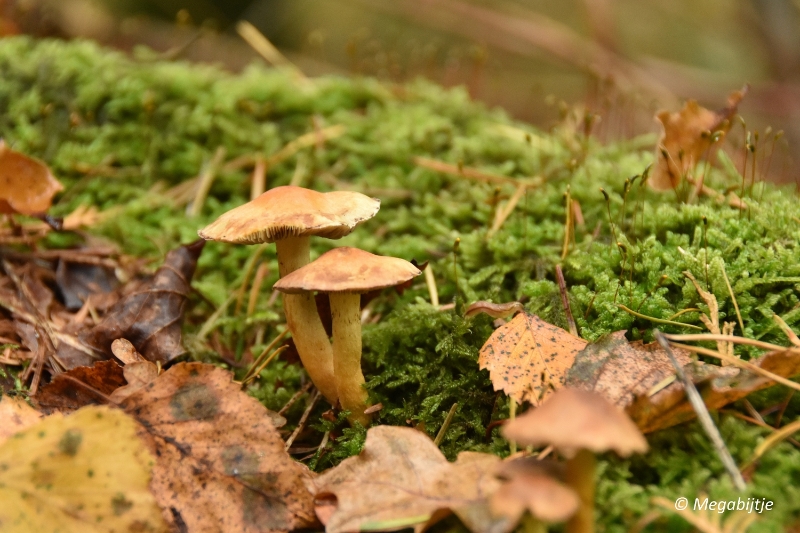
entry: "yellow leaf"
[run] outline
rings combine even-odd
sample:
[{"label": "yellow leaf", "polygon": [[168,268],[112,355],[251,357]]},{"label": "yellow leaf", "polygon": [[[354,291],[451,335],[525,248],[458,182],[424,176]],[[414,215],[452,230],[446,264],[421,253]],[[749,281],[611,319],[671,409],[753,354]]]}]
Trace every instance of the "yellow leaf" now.
[{"label": "yellow leaf", "polygon": [[167,531],[161,512],[148,488],[152,458],[136,435],[134,421],[123,412],[102,406],[89,406],[67,417],[58,414],[50,416],[38,424],[16,434],[0,446],[0,530],[6,533],[54,532],[73,533],[128,532],[132,531],[153,533]]}]

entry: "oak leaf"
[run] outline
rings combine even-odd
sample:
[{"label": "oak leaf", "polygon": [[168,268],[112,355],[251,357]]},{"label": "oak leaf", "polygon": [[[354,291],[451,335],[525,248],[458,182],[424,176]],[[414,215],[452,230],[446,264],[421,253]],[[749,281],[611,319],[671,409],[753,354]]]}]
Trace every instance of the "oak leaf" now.
[{"label": "oak leaf", "polygon": [[0,140],[0,214],[10,214],[17,213],[27,215],[42,215],[50,208],[53,196],[64,188],[53,175],[47,165],[40,161],[8,148],[4,141]]},{"label": "oak leaf", "polygon": [[547,323],[536,316],[524,312],[516,315],[511,321],[494,331],[481,349],[479,356],[480,369],[489,369],[491,380],[496,390],[501,390],[518,402],[527,401],[536,406],[550,394],[564,384],[567,372],[572,365],[576,356],[586,345],[586,341],[572,335],[566,331]]},{"label": "oak leaf", "polygon": [[150,280],[115,304],[100,324],[81,335],[81,340],[95,351],[108,357],[112,356],[111,343],[120,338],[128,339],[144,357],[153,362],[169,362],[186,353],[181,344],[181,326],[184,309],[191,289],[190,284],[197,262],[205,241],[200,240],[191,244],[179,247],[169,252],[164,263]]},{"label": "oak leaf", "polygon": [[[506,533],[514,527],[515,522],[503,517],[493,517],[489,508],[488,499],[501,483],[492,474],[500,459],[494,455],[471,452],[462,452],[455,463],[450,463],[427,435],[413,428],[386,426],[377,426],[368,430],[365,446],[360,455],[347,459],[315,480],[319,516],[325,523],[327,533],[341,533],[364,530],[390,531],[412,527],[419,531],[452,512],[474,533]],[[333,510],[326,497],[334,494],[336,501]]]},{"label": "oak leaf", "polygon": [[121,402],[120,406],[141,424],[139,434],[156,457],[151,488],[169,524],[177,530],[232,533],[245,532],[278,532],[310,527],[316,524],[312,496],[307,486],[312,476],[305,466],[291,459],[276,428],[283,420],[242,391],[240,385],[232,382],[230,373],[214,366],[197,363],[179,363]]},{"label": "oak leaf", "polygon": [[[625,331],[618,331],[589,344],[576,356],[574,364],[567,374],[566,386],[598,392],[611,402],[623,409],[632,404],[636,397],[647,394],[649,390],[670,376],[675,376],[675,370],[668,357],[658,343],[643,344],[641,341],[629,342],[625,339]],[[692,359],[683,350],[672,349],[681,366],[692,364]]]},{"label": "oak leaf", "polygon": [[131,532],[136,531],[155,533],[169,531],[148,488],[150,465],[153,459],[136,436],[136,424],[121,411],[103,406],[89,406],[67,417],[57,413],[16,434],[0,445],[0,529],[5,533],[28,533],[34,531],[61,531],[67,533]]},{"label": "oak leaf", "polygon": [[684,177],[708,152],[711,147],[721,137],[718,133],[724,134],[730,129],[730,118],[736,114],[738,105],[748,90],[746,86],[743,90],[732,92],[728,98],[728,106],[715,112],[702,107],[694,100],[689,100],[680,112],[660,111],[655,118],[663,125],[663,131],[656,148],[656,163],[647,181],[653,189],[664,191],[676,188]]}]

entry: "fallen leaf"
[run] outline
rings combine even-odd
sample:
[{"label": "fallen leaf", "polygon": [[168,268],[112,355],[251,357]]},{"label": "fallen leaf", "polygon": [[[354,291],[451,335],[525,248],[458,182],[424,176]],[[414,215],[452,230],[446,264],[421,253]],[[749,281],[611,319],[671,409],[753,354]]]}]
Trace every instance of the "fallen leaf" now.
[{"label": "fallen leaf", "polygon": [[566,331],[545,322],[536,316],[523,312],[495,331],[482,347],[479,356],[480,369],[489,369],[491,379],[495,390],[501,390],[518,402],[528,401],[535,406],[540,404],[542,400],[564,384],[567,372],[572,365],[578,352],[586,347],[586,341],[572,335]]},{"label": "fallen leaf", "polygon": [[91,295],[98,295],[110,293],[117,287],[118,283],[114,271],[106,266],[71,262],[59,259],[56,271],[56,282],[66,308],[72,311],[80,309]]},{"label": "fallen leaf", "polygon": [[[388,426],[377,426],[368,430],[365,446],[360,455],[346,459],[338,466],[322,474],[316,481],[319,516],[326,521],[326,533],[339,533],[368,530],[390,531],[413,527],[419,531],[452,512],[474,533],[506,533],[516,524],[509,519],[493,517],[489,509],[488,499],[501,483],[492,474],[500,460],[497,456],[472,452],[462,452],[455,463],[450,463],[427,435],[413,428]],[[326,496],[333,494],[336,498],[335,510],[331,511],[331,501]]]},{"label": "fallen leaf", "polygon": [[[754,373],[729,366],[725,367],[701,363],[692,363],[684,367],[684,371],[689,375],[696,384],[709,410],[715,410],[757,391],[774,385],[773,381]],[[680,382],[675,382],[652,396],[640,396],[625,410],[644,433],[651,432],[676,425],[694,418],[696,413],[686,398],[683,386]],[[800,353],[795,348],[768,353],[750,362],[768,371],[783,377],[790,377],[800,374]]]},{"label": "fallen leaf", "polygon": [[38,409],[47,414],[55,412],[72,412],[86,405],[101,404],[106,403],[106,398],[119,388],[126,384],[122,368],[115,360],[97,361],[92,367],[80,366],[68,371],[56,375],[51,382],[42,386],[32,398]]},{"label": "fallen leaf", "polygon": [[500,304],[496,304],[485,301],[478,301],[469,305],[465,313],[465,317],[470,317],[483,312],[493,318],[505,318],[514,314],[515,313],[524,311],[523,305],[519,302],[512,302]]},{"label": "fallen leaf", "polygon": [[306,485],[312,477],[306,466],[291,460],[275,427],[284,421],[279,415],[270,412],[256,400],[242,391],[229,372],[213,366],[199,363],[180,363],[161,374],[158,378],[124,400],[120,406],[141,424],[140,435],[156,458],[151,488],[170,526],[184,531],[275,532],[311,527],[315,524],[312,495]]},{"label": "fallen leaf", "polygon": [[513,477],[501,486],[493,496],[491,500],[491,509],[494,514],[505,516],[514,522],[518,522],[526,510],[541,521],[548,522],[564,522],[578,510],[579,500],[575,492],[553,478],[539,474],[522,473]]},{"label": "fallen leaf", "polygon": [[653,189],[664,191],[676,188],[687,173],[702,159],[706,157],[711,146],[720,139],[714,137],[718,131],[723,135],[730,129],[730,118],[736,114],[738,105],[746,93],[748,88],[729,94],[727,107],[716,112],[703,108],[695,100],[689,100],[680,112],[661,111],[655,117],[663,126],[663,131],[656,148],[656,163],[647,181]]},{"label": "fallen leaf", "polygon": [[121,411],[102,406],[90,406],[69,416],[53,415],[11,437],[0,446],[0,529],[5,533],[28,533],[34,531],[53,531],[98,533],[103,532],[164,532],[168,530],[148,486],[151,457],[135,434],[136,423]]},{"label": "fallen leaf", "polygon": [[3,140],[0,140],[0,213],[10,214],[17,213],[27,215],[42,215],[50,208],[53,196],[64,188],[53,175],[47,165],[40,161],[8,148]]},{"label": "fallen leaf", "polygon": [[7,438],[16,433],[38,423],[43,416],[20,398],[16,397],[2,396],[0,399],[0,444],[2,444]]},{"label": "fallen leaf", "polygon": [[190,289],[190,282],[195,270],[197,260],[206,241],[199,240],[191,244],[180,247],[169,252],[162,266],[151,279],[136,291],[124,297],[111,309],[102,322],[79,337],[87,346],[108,357],[112,356],[111,343],[118,338],[128,339],[144,357],[151,361],[169,362],[186,353],[181,344],[181,326],[184,309]]},{"label": "fallen leaf", "polygon": [[138,352],[131,342],[123,338],[113,340],[111,346],[111,350],[114,356],[118,359],[125,365],[132,363],[143,362],[147,360],[140,354]]},{"label": "fallen leaf", "polygon": [[[636,397],[647,394],[650,389],[666,378],[675,375],[675,370],[668,357],[659,344],[655,342],[646,345],[639,341],[631,343],[625,339],[625,331],[618,331],[589,344],[576,356],[574,364],[567,374],[566,386],[598,392],[612,403],[623,409],[632,404]],[[681,366],[693,363],[691,357],[682,350],[674,349],[673,351]]]}]

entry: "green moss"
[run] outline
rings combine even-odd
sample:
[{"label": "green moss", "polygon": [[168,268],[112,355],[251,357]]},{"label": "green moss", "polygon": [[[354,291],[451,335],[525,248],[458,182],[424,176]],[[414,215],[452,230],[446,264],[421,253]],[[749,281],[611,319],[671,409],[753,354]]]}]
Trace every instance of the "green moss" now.
[{"label": "green moss", "polygon": [[[688,270],[718,297],[722,320],[737,321],[723,277],[724,269],[734,289],[747,336],[785,345],[788,340],[770,318],[773,311],[795,327],[800,319],[800,205],[790,190],[760,184],[745,198],[751,208],[744,213],[706,197],[688,205],[686,190],[658,195],[636,182],[623,202],[624,180],[642,172],[651,161],[652,136],[606,146],[575,133],[567,122],[546,133],[469,100],[464,89],[446,90],[422,80],[399,88],[370,79],[322,78],[306,90],[281,73],[254,66],[235,76],[216,68],[153,60],[153,54],[141,50],[134,59],[82,42],[33,41],[18,37],[0,41],[0,130],[13,147],[45,159],[68,187],[53,212],[64,215],[83,203],[119,211],[90,232],[118,242],[126,253],[158,260],[175,245],[195,239],[196,231],[225,211],[249,199],[249,175],[241,169],[220,172],[198,218],[189,217],[164,191],[197,175],[219,147],[225,147],[227,159],[254,153],[269,155],[318,124],[346,126],[345,135],[304,151],[306,185],[322,191],[348,186],[382,198],[380,214],[340,241],[314,240],[314,255],[341,244],[430,263],[443,302],[523,300],[528,310],[555,324],[566,325],[553,267],[561,261],[580,334],[589,341],[624,328],[632,339],[652,337],[652,323],[620,310],[618,303],[662,320],[688,308],[706,307],[682,272]],[[493,391],[486,373],[478,370],[476,354],[493,329],[485,316],[465,321],[456,312],[433,310],[421,279],[402,294],[386,290],[370,307],[380,320],[364,329],[364,368],[371,399],[384,405],[376,417],[381,424],[414,425],[435,436],[454,402],[459,408],[441,444],[451,460],[461,450],[509,451],[490,423],[507,417],[507,400]],[[701,490],[718,499],[732,491],[704,435],[691,424],[653,435],[650,455],[625,461],[605,460],[599,490],[601,524],[605,531],[626,531],[649,507],[647,500],[653,494],[692,496]],[[269,305],[269,288],[278,275],[274,251],[270,246],[261,257],[270,267],[254,315],[246,319],[229,305],[210,334],[237,357],[259,353],[278,331],[283,319],[278,304]],[[776,500],[776,512],[764,517],[765,531],[777,531],[799,519],[797,487],[800,453],[785,443],[764,456],[749,490]],[[546,184],[527,193],[499,231],[487,239],[496,211],[496,187],[427,170],[412,163],[420,155],[516,178],[542,176]],[[194,286],[219,306],[241,285],[245,265],[256,248],[208,243],[200,259]],[[365,431],[323,418],[324,406],[318,405],[297,442],[312,448],[329,431],[329,447],[309,459],[320,470],[360,450]],[[249,392],[274,411],[281,408],[306,379],[296,363],[279,359],[266,368]],[[217,354],[195,336],[214,310],[195,297],[184,328],[194,358],[223,364]],[[765,432],[723,414],[719,423],[738,460],[744,461]],[[565,260],[561,260],[567,186],[586,218]],[[289,184],[299,159],[293,156],[269,169],[269,186]],[[730,164],[709,174],[705,182],[719,191],[740,184]],[[305,409],[305,396],[286,413],[291,431]],[[68,246],[82,239],[75,234],[51,236],[47,246]],[[509,126],[531,134],[530,143],[502,133]],[[794,400],[785,414],[787,421],[800,415],[800,405]],[[695,311],[676,320],[702,326]],[[748,359],[759,351],[739,346],[736,352]],[[678,518],[669,519],[670,530],[686,529]],[[511,185],[498,190],[502,201],[514,192]],[[781,401],[764,392],[764,406]],[[452,253],[454,239],[462,239],[457,257]],[[615,239],[628,249],[624,261]],[[609,192],[609,207],[598,189]],[[654,291],[663,273],[668,278]],[[686,331],[676,325],[665,331]]]}]

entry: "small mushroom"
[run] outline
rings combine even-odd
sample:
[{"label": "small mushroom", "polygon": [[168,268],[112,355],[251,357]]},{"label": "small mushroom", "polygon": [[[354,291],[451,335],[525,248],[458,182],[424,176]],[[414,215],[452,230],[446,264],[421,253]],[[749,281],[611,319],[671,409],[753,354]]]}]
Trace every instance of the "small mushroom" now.
[{"label": "small mushroom", "polygon": [[646,439],[626,414],[597,393],[571,388],[561,388],[540,406],[509,422],[502,430],[504,437],[522,444],[536,446],[551,445],[566,458],[566,482],[580,497],[580,508],[567,524],[566,533],[592,533],[594,529],[595,472],[596,462],[594,454],[612,450],[624,458],[633,453],[642,453],[648,450]]},{"label": "small mushroom", "polygon": [[366,427],[371,417],[364,413],[367,397],[360,361],[362,348],[360,294],[401,284],[421,274],[420,270],[409,262],[398,258],[378,256],[355,248],[339,247],[324,254],[315,261],[284,277],[275,284],[274,288],[288,294],[309,294],[314,290],[329,294],[332,315],[333,363],[339,400],[342,408],[351,412],[350,423],[359,422]]},{"label": "small mushroom", "polygon": [[[343,191],[323,193],[295,186],[280,186],[267,191],[254,200],[229,211],[198,233],[204,239],[231,243],[248,244],[275,242],[281,278],[310,263],[310,236],[338,239],[348,234],[360,223],[373,217],[379,209],[380,201],[355,192]],[[330,343],[320,318],[312,294],[297,294],[284,296],[284,309],[288,327],[291,331],[299,355],[311,379],[326,399],[334,406],[337,402],[336,385],[333,370],[333,355]]]}]

